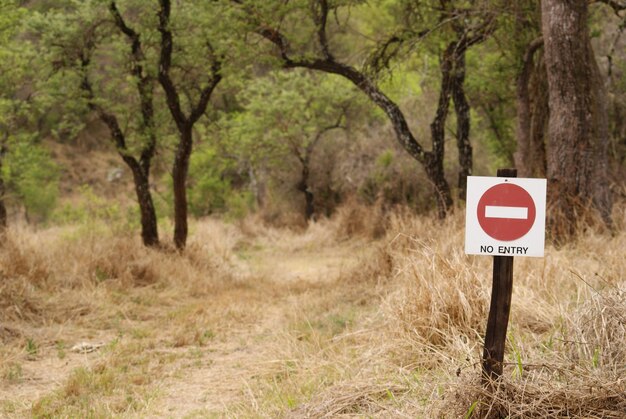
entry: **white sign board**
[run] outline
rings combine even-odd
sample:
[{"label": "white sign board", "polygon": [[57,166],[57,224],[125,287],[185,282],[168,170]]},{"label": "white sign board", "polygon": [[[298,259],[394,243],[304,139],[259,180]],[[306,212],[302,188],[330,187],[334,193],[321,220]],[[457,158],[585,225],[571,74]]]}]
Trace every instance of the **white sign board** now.
[{"label": "white sign board", "polygon": [[467,181],[466,220],[465,250],[467,254],[511,256],[529,256],[540,257],[544,256],[546,192],[546,179],[468,176]]}]

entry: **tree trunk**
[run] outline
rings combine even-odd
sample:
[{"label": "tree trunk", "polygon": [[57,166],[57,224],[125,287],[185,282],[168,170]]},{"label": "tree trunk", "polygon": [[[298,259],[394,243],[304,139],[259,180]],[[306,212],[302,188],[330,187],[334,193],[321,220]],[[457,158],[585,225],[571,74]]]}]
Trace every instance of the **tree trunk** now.
[{"label": "tree trunk", "polygon": [[599,211],[606,223],[610,223],[611,201],[607,173],[608,124],[605,93],[591,45],[587,26],[588,0],[542,0],[542,25],[549,92],[550,115],[549,120],[549,146],[547,155],[549,190],[548,202],[549,208],[548,227],[556,240],[564,239],[574,234],[578,217],[592,207]]},{"label": "tree trunk", "polygon": [[[534,57],[535,53],[543,44],[543,38],[539,38],[532,41],[528,46],[525,52],[522,62],[522,67],[517,77],[517,86],[516,90],[517,100],[517,129],[516,133],[517,145],[517,149],[514,155],[515,165],[518,171],[519,176],[523,178],[533,176],[533,168],[532,135],[533,115],[531,103],[530,85],[531,77],[535,69],[534,62]],[[538,98],[534,96],[535,102]]]},{"label": "tree trunk", "polygon": [[262,209],[265,205],[265,198],[266,192],[265,185],[264,181],[262,177],[263,173],[261,172],[257,173],[257,172],[251,164],[248,169],[248,174],[250,181],[250,190],[254,197],[257,209]]},{"label": "tree trunk", "polygon": [[4,181],[2,177],[2,169],[3,161],[4,157],[7,152],[7,147],[5,143],[8,136],[6,132],[4,141],[0,145],[0,233],[2,233],[6,230],[8,223],[8,217],[5,200],[6,192],[6,187]]},{"label": "tree trunk", "polygon": [[425,171],[429,179],[433,182],[433,186],[435,191],[435,196],[437,203],[437,212],[438,218],[443,219],[446,217],[447,213],[452,206],[453,202],[449,186],[445,179],[442,160],[436,158],[434,154],[429,154],[427,159],[424,164]]},{"label": "tree trunk", "polygon": [[98,113],[100,118],[109,129],[113,141],[120,156],[132,172],[137,199],[140,210],[140,217],[142,228],[142,241],[145,246],[156,246],[159,244],[157,220],[149,185],[149,176],[151,159],[154,154],[154,147],[155,141],[153,137],[150,142],[142,152],[142,156],[139,161],[134,157],[128,154],[128,150],[126,144],[125,136],[120,127],[117,119],[113,114],[109,114],[97,105],[91,105]]},{"label": "tree trunk", "polygon": [[310,172],[309,168],[308,163],[302,162],[302,166],[301,179],[298,185],[297,189],[304,194],[305,200],[305,219],[307,222],[311,220],[314,214],[314,194],[310,191],[309,178]]},{"label": "tree trunk", "polygon": [[542,56],[531,79],[531,95],[533,98],[531,112],[530,139],[530,177],[546,178],[547,174],[546,147],[547,135],[550,111],[549,106],[548,84],[545,63]]},{"label": "tree trunk", "polygon": [[156,213],[152,198],[150,191],[149,180],[149,174],[144,172],[136,162],[132,163],[126,162],[132,171],[137,199],[140,210],[140,216],[142,232],[141,233],[143,244],[148,247],[157,246],[159,242],[157,220]]},{"label": "tree trunk", "polygon": [[188,234],[188,223],[187,219],[188,209],[186,183],[189,165],[190,156],[192,151],[192,128],[189,126],[180,131],[180,140],[175,155],[172,173],[174,198],[174,242],[177,249],[182,250],[185,248]]},{"label": "tree trunk", "polygon": [[533,55],[537,49],[543,45],[543,39],[539,38],[529,45],[524,60],[522,69],[517,79],[517,129],[516,133],[517,149],[514,155],[514,161],[520,177],[532,177],[545,178],[547,169],[546,154],[546,134],[549,118],[548,89],[545,63],[542,58],[534,65]]},{"label": "tree trunk", "polygon": [[436,114],[431,125],[431,139],[433,146],[433,150],[427,157],[425,165],[426,171],[434,186],[438,205],[438,217],[443,219],[453,203],[449,186],[446,180],[443,165],[445,153],[445,124],[448,116],[450,100],[453,99],[457,121],[457,138],[458,158],[460,167],[458,177],[459,198],[464,200],[466,194],[467,176],[471,175],[473,163],[472,158],[472,149],[469,137],[470,131],[470,106],[464,91],[465,74],[466,70],[465,55],[466,48],[461,46],[461,41],[450,42],[445,51],[440,64],[441,80],[440,92]]},{"label": "tree trunk", "polygon": [[449,187],[445,179],[443,164],[445,153],[445,124],[447,119],[453,81],[452,76],[454,61],[453,55],[457,44],[453,42],[449,44],[444,53],[440,63],[441,81],[439,96],[436,112],[430,126],[431,132],[431,140],[433,147],[432,151],[428,156],[424,165],[426,172],[434,187],[437,202],[438,214],[438,218],[444,218],[447,212],[452,205],[452,199]]},{"label": "tree trunk", "polygon": [[458,197],[462,200],[466,200],[467,176],[471,176],[473,167],[472,148],[469,137],[470,133],[470,106],[464,91],[464,86],[466,69],[465,56],[465,50],[455,52],[454,59],[454,72],[451,87],[451,92],[457,120],[457,134],[456,132],[459,165],[458,184]]},{"label": "tree trunk", "polygon": [[[201,89],[197,102],[190,104],[191,108],[188,115],[183,111],[179,91],[171,77],[170,70],[172,62],[173,44],[173,35],[170,28],[171,0],[159,0],[160,7],[158,12],[159,24],[158,29],[161,35],[158,79],[164,91],[169,110],[179,132],[180,137],[174,159],[172,172],[174,197],[174,242],[177,249],[181,250],[185,249],[188,232],[188,225],[187,218],[188,210],[186,186],[186,182],[193,143],[192,131],[194,125],[206,111],[212,93],[222,78],[221,73],[221,58],[215,58],[212,63],[208,72],[210,76],[206,85]],[[213,49],[210,42],[206,40],[208,47],[208,53],[213,54]]]},{"label": "tree trunk", "polygon": [[[7,209],[6,211],[5,198],[6,189],[5,186],[4,181],[0,176],[0,233],[2,233],[6,230],[8,222]],[[1,164],[0,167],[1,169]]]}]

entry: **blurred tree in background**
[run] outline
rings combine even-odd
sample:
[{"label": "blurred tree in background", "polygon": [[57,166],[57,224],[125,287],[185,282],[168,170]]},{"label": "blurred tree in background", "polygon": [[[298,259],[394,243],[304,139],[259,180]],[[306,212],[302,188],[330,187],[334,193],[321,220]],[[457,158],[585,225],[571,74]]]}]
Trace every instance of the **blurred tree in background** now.
[{"label": "blurred tree in background", "polygon": [[37,70],[36,55],[30,40],[23,36],[24,30],[24,21],[28,18],[29,11],[18,6],[20,2],[9,0],[1,0],[0,5],[0,227],[4,229],[8,222],[7,203],[14,202],[23,205],[27,219],[44,220],[50,215],[57,198],[57,169],[49,154],[41,145],[41,138],[36,129],[36,118],[40,111],[33,99]]}]

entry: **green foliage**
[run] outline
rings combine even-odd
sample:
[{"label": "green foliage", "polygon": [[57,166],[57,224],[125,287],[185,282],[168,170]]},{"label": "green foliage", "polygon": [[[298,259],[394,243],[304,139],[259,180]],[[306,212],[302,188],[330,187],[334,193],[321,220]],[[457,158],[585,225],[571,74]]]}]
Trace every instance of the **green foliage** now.
[{"label": "green foliage", "polygon": [[28,10],[18,7],[18,1],[2,0],[0,4],[0,139],[2,151],[0,158],[1,176],[8,190],[9,201],[19,202],[25,207],[27,216],[39,220],[45,220],[53,209],[58,193],[58,171],[48,152],[40,145],[32,123],[38,112],[37,107],[28,99],[23,99],[24,91],[31,89],[36,75],[35,54],[30,40],[20,39],[19,35],[24,29],[23,23],[29,19]]},{"label": "green foliage", "polygon": [[475,410],[479,403],[479,401],[474,401],[464,416],[464,419],[469,419],[472,417]]},{"label": "green foliage", "polygon": [[26,345],[25,349],[27,353],[29,356],[33,356],[37,355],[38,351],[39,350],[37,345],[33,339],[29,338]]},{"label": "green foliage", "polygon": [[[467,56],[468,70],[466,82],[467,94],[474,99],[472,113],[474,137],[483,144],[489,153],[496,160],[492,163],[497,167],[508,166],[513,163],[513,156],[516,146],[514,134],[515,102],[515,92],[511,88],[511,80],[515,79],[517,70],[514,64],[498,50],[494,48],[494,44],[488,43],[469,50]],[[496,168],[491,167],[492,172]]]},{"label": "green foliage", "polygon": [[265,77],[261,77],[251,81],[237,97],[244,107],[245,111],[235,115],[230,115],[229,125],[232,135],[242,141],[250,156],[261,153],[259,160],[268,159],[284,161],[285,155],[300,153],[314,141],[318,133],[326,127],[338,126],[343,121],[343,117],[351,107],[357,108],[362,105],[357,99],[353,87],[340,78],[301,71],[274,72]]},{"label": "green foliage", "polygon": [[[268,189],[265,196],[300,202],[303,196],[296,187],[305,161],[310,165],[311,185],[316,200],[341,201],[334,184],[346,182],[369,202],[382,199],[392,202],[418,202],[426,187],[418,191],[414,166],[408,167],[399,148],[386,150],[392,135],[387,118],[353,85],[342,77],[315,72],[279,68],[280,58],[277,47],[259,37],[258,28],[278,28],[286,36],[289,55],[296,59],[323,58],[315,21],[316,3],[309,0],[271,1],[192,0],[172,3],[171,28],[175,41],[171,76],[180,91],[181,107],[187,114],[208,80],[208,67],[215,57],[221,58],[223,79],[207,112],[194,127],[195,145],[189,168],[189,207],[192,215],[225,214],[238,218],[251,209],[257,181]],[[0,139],[4,150],[1,173],[9,189],[9,201],[25,205],[28,216],[47,219],[57,200],[58,169],[41,144],[42,139],[73,142],[94,116],[82,85],[87,75],[96,98],[91,101],[117,117],[126,139],[128,152],[137,157],[149,134],[157,134],[158,148],[154,173],[162,179],[177,140],[177,130],[158,82],[160,43],[156,0],[115,0],[127,24],[139,33],[146,59],[141,62],[144,73],[152,78],[155,111],[154,126],[143,127],[136,76],[129,72],[131,55],[129,39],[116,28],[107,0],[0,0]],[[526,46],[540,34],[539,3],[529,0],[515,2],[493,1],[332,0],[326,26],[331,57],[363,72],[402,108],[416,137],[428,151],[428,123],[435,109],[440,81],[439,66],[443,49],[459,35],[459,28],[472,32],[488,15],[496,18],[496,30],[487,42],[472,45],[467,52],[466,92],[471,105],[472,135],[477,172],[511,164],[515,146],[515,81]],[[137,227],[137,209],[123,210],[86,189],[81,203],[58,210],[54,216],[57,221],[87,223],[98,217],[121,225]],[[624,56],[616,42],[613,55],[613,93],[620,104],[626,84]],[[594,44],[607,43],[606,13],[597,8],[590,21]],[[453,142],[447,141],[446,175],[457,170]],[[451,106],[447,126],[449,140],[456,128]],[[170,204],[171,192],[154,201],[159,208]],[[619,114],[615,114],[615,138],[621,138]],[[620,159],[623,144],[617,142],[613,155]],[[103,131],[88,134],[105,141]],[[349,135],[339,131],[330,132],[339,124]],[[378,142],[371,141],[373,136],[384,137]]]},{"label": "green foliage", "polygon": [[[322,150],[332,146],[331,142],[342,138],[341,130],[348,130],[371,114],[371,108],[351,84],[338,77],[298,70],[283,72],[273,72],[245,83],[235,99],[240,108],[234,112],[223,112],[210,134],[219,141],[221,153],[233,157],[239,172],[264,175],[264,185],[281,189],[275,196],[303,199],[295,187],[301,180],[301,173],[305,164],[310,170],[309,188],[320,189],[313,192],[322,200],[329,186],[321,185],[315,167],[330,167],[331,160],[315,165],[323,155]],[[327,158],[333,159],[334,155],[326,155]]]},{"label": "green foliage", "polygon": [[394,155],[392,150],[385,150],[377,159],[377,166],[381,168],[381,169],[385,169],[389,167],[392,163],[394,158]]},{"label": "green foliage", "polygon": [[8,143],[8,151],[2,169],[2,175],[11,195],[24,205],[28,216],[41,221],[46,220],[52,213],[58,197],[58,169],[47,150],[35,142],[33,138],[26,135],[15,137],[10,137]]},{"label": "green foliage", "polygon": [[197,150],[191,157],[189,172],[189,192],[188,196],[190,212],[196,216],[202,216],[217,213],[223,213],[228,211],[230,202],[237,193],[233,188],[231,184],[231,178],[228,174],[234,172],[233,160],[224,159],[216,149],[209,146],[205,146]]}]

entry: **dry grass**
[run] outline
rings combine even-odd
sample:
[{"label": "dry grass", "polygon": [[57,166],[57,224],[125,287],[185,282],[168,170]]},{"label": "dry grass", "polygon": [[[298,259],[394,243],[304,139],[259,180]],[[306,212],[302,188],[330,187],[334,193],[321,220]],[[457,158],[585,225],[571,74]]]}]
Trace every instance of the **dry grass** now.
[{"label": "dry grass", "polygon": [[[1,325],[0,376],[1,415],[12,417],[111,417],[203,417],[212,416],[255,417],[607,417],[623,417],[626,410],[626,280],[626,208],[616,207],[616,233],[587,231],[570,244],[557,249],[548,245],[545,258],[516,258],[514,272],[514,290],[504,375],[490,392],[480,384],[480,358],[490,290],[491,258],[464,255],[462,214],[458,213],[442,223],[400,211],[387,215],[350,204],[335,219],[316,222],[303,231],[267,227],[253,218],[233,226],[211,219],[193,224],[191,243],[185,253],[144,249],[136,238],[108,229],[63,228],[41,231],[11,230],[0,252],[0,312],[5,322]],[[104,349],[89,355],[72,354],[67,348],[81,340],[105,342]],[[53,378],[48,381],[34,371],[45,367]]]}]

